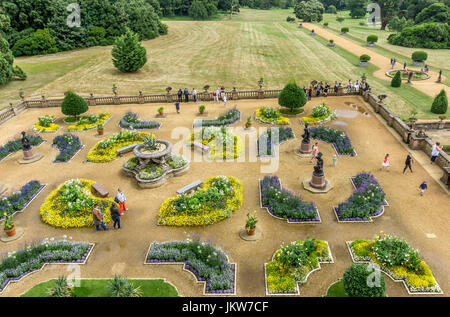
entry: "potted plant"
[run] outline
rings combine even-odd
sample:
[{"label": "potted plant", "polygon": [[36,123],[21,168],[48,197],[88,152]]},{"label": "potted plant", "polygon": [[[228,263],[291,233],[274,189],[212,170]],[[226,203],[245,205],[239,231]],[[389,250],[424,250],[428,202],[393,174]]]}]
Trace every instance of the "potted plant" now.
[{"label": "potted plant", "polygon": [[348,27],[345,27],[341,28],[341,33],[342,35],[346,35],[349,31],[349,28]]},{"label": "potted plant", "polygon": [[328,43],[328,46],[333,46],[331,47],[335,46],[334,40],[332,39],[330,39]]},{"label": "potted plant", "polygon": [[104,131],[104,128],[102,123],[98,123],[100,124],[97,124],[97,129],[98,135],[103,135]]},{"label": "potted plant", "polygon": [[446,116],[445,115],[441,115],[437,118],[439,118],[441,122],[446,119]]},{"label": "potted plant", "polygon": [[314,29],[312,29],[310,34],[313,35],[315,35],[315,33]]},{"label": "potted plant", "polygon": [[365,54],[364,54],[360,56],[360,59],[359,66],[362,66],[367,67],[369,64],[369,62],[371,58],[369,55]]},{"label": "potted plant", "polygon": [[301,28],[303,27],[301,22],[300,24],[299,22],[298,27]]},{"label": "potted plant", "polygon": [[329,23],[327,22],[324,23],[324,28],[328,28]]},{"label": "potted plant", "polygon": [[159,107],[161,108],[158,108],[158,112],[160,116],[163,116],[164,112],[164,108],[163,107]]},{"label": "potted plant", "polygon": [[199,108],[199,113],[202,114],[204,113],[205,109],[205,105],[200,105]]},{"label": "potted plant", "polygon": [[415,66],[424,66],[424,62],[427,60],[428,56],[428,55],[426,52],[422,51],[416,51],[412,53],[412,58],[414,67]]},{"label": "potted plant", "polygon": [[367,45],[373,47],[378,40],[378,36],[374,35],[369,35],[367,38]]},{"label": "potted plant", "polygon": [[248,117],[246,123],[245,124],[245,128],[248,129],[249,129],[252,124],[251,119],[251,117]]},{"label": "potted plant", "polygon": [[12,215],[10,215],[8,216],[5,212],[4,215],[6,217],[3,224],[4,230],[8,237],[9,236],[14,236],[16,233],[15,229],[15,225],[13,221],[11,220],[13,219]]},{"label": "potted plant", "polygon": [[254,235],[256,230],[256,225],[258,221],[257,217],[256,216],[256,211],[255,211],[253,216],[248,213],[247,212],[246,228],[245,226],[248,235]]}]

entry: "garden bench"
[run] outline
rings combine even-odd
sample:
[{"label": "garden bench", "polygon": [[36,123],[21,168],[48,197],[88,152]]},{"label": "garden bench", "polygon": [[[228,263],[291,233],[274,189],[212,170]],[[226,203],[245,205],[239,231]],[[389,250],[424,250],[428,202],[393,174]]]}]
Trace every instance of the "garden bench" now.
[{"label": "garden bench", "polygon": [[103,186],[97,183],[93,183],[92,186],[93,191],[101,197],[103,198],[107,197],[109,193],[108,192]]},{"label": "garden bench", "polygon": [[177,189],[177,194],[181,195],[192,190],[194,190],[201,186],[203,182],[199,180],[198,180],[178,190]]},{"label": "garden bench", "polygon": [[210,148],[210,147],[199,142],[192,142],[192,146],[195,148],[199,148],[200,149],[204,152],[209,152]]},{"label": "garden bench", "polygon": [[139,144],[135,143],[118,149],[116,151],[121,158],[124,153],[127,153],[133,150],[133,149]]}]

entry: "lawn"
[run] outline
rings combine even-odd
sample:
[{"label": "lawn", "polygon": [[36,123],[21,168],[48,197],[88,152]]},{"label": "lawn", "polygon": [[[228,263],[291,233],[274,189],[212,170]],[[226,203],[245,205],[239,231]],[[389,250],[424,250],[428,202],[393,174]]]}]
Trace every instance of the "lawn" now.
[{"label": "lawn", "polygon": [[330,286],[325,297],[347,297],[349,296],[345,293],[342,280],[338,280],[340,281],[336,282]]},{"label": "lawn", "polygon": [[[140,286],[142,293],[142,297],[178,297],[178,293],[174,286],[159,279],[152,280],[140,279],[130,279],[130,282],[136,287]],[[104,279],[82,279],[81,282],[80,287],[74,287],[74,293],[75,297],[109,297],[107,286],[110,280]],[[53,286],[56,280],[54,279],[36,285],[21,296],[23,297],[48,297],[47,290]]]}]

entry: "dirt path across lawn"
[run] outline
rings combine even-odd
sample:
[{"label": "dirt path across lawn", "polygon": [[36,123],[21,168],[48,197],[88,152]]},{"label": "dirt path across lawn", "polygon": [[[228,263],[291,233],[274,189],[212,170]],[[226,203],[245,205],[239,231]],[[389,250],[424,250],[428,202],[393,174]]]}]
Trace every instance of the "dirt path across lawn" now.
[{"label": "dirt path across lawn", "polygon": [[[33,178],[48,185],[25,210],[14,217],[16,224],[25,229],[25,236],[9,244],[0,243],[0,253],[21,249],[27,243],[46,237],[61,238],[64,234],[76,241],[87,241],[97,243],[90,258],[81,268],[81,278],[112,278],[116,272],[131,278],[165,278],[176,286],[182,296],[202,296],[203,285],[196,283],[192,275],[173,265],[144,265],[145,254],[153,241],[183,240],[198,234],[202,240],[210,240],[227,253],[231,261],[237,263],[237,296],[265,296],[264,279],[264,263],[269,261],[281,244],[305,238],[318,238],[329,242],[335,263],[322,265],[322,269],[312,274],[300,288],[301,296],[323,296],[328,286],[340,278],[352,262],[345,241],[372,238],[381,231],[404,238],[415,248],[419,249],[421,256],[431,269],[446,296],[450,293],[450,254],[448,250],[450,215],[450,197],[428,172],[428,160],[417,156],[413,167],[414,173],[402,174],[405,158],[408,152],[377,117],[360,96],[316,98],[305,106],[305,113],[309,114],[315,105],[325,102],[338,112],[339,118],[326,125],[346,131],[358,154],[356,157],[339,156],[337,166],[333,168],[331,160],[335,152],[331,146],[319,140],[319,150],[323,152],[326,177],[333,183],[335,189],[324,195],[315,195],[304,190],[301,184],[304,179],[312,177],[313,165],[308,158],[301,158],[293,153],[299,146],[303,129],[298,118],[290,118],[290,125],[297,138],[283,143],[279,148],[279,166],[275,173],[266,174],[260,169],[269,163],[248,160],[248,153],[244,162],[195,162],[192,157],[189,174],[172,178],[162,187],[151,189],[139,189],[134,179],[124,176],[120,166],[134,154],[129,153],[107,164],[85,163],[88,150],[99,140],[93,130],[77,133],[85,146],[69,163],[53,164],[57,151],[50,146],[56,134],[41,134],[46,141],[36,151],[45,155],[39,162],[20,166],[16,160],[23,154],[18,152],[0,161],[1,181],[15,191]],[[62,230],[45,224],[40,219],[39,208],[53,188],[70,178],[87,178],[97,181],[113,194],[119,185],[127,196],[127,210],[121,220],[123,229],[96,232],[94,228]],[[203,227],[170,227],[157,225],[157,213],[162,203],[179,189],[193,182],[217,175],[237,176],[244,184],[244,205],[229,218],[216,224]],[[386,193],[389,204],[384,214],[371,223],[339,224],[331,208],[347,200],[353,191],[349,178],[362,171],[374,173]],[[308,202],[316,202],[322,220],[322,224],[289,224],[273,217],[260,207],[258,180],[266,175],[277,175],[287,189],[295,192]],[[200,104],[182,103],[181,114],[176,114],[175,107],[164,104],[166,117],[158,120],[164,123],[160,130],[152,130],[157,137],[176,143],[184,138],[175,129],[184,127],[189,133]],[[62,117],[60,108],[30,109],[0,126],[0,144],[4,144],[10,137],[32,126],[39,116],[46,114]],[[143,119],[154,119],[159,104],[148,105],[118,105],[91,107],[90,114],[109,110],[113,117],[105,126],[105,138],[119,131],[118,120],[130,108]],[[42,270],[8,286],[0,296],[18,296],[36,284],[69,272],[66,266],[50,265]],[[236,103],[242,114],[242,119],[231,127],[242,127],[247,117],[252,116],[259,106],[277,107],[277,99],[229,101],[228,109]],[[246,213],[256,210],[263,235],[259,241],[247,242],[238,236],[245,223]],[[404,285],[386,278],[388,296],[408,296]],[[216,117],[225,110],[222,103],[204,102],[209,118]],[[388,173],[379,171],[385,153],[391,154],[391,169]],[[429,188],[423,197],[419,197],[418,186],[424,180],[428,180]],[[246,153],[257,144],[247,136],[245,140]],[[355,104],[365,109],[367,115],[360,113],[349,104]],[[257,129],[269,126],[255,122],[253,126]],[[184,148],[183,155],[190,156],[192,150]]]},{"label": "dirt path across lawn", "polygon": [[[365,47],[363,47],[332,32],[324,29],[315,24],[307,23],[303,23],[303,26],[310,30],[314,29],[317,34],[328,40],[333,38],[335,44],[358,56],[365,54],[369,55],[371,58],[370,62],[381,69],[374,72],[374,76],[391,82],[391,78],[386,75],[386,72],[392,70],[390,63],[390,59],[371,50]],[[448,96],[450,93],[450,87],[441,83],[437,83],[438,73],[429,71],[431,76],[428,80],[414,81],[412,83],[413,87],[421,91],[430,96],[435,97],[444,88]],[[442,75],[442,81],[445,81],[445,77]],[[406,68],[415,68],[409,66]]]}]

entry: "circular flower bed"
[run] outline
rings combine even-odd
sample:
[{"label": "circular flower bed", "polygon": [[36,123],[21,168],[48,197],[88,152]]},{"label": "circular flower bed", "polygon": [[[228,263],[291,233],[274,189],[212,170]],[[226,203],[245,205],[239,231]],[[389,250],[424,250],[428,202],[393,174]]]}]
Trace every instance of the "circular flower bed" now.
[{"label": "circular flower bed", "polygon": [[[425,80],[430,78],[430,75],[426,73],[421,71],[413,70],[413,76],[411,80],[415,81],[420,80]],[[398,71],[400,71],[402,80],[407,80],[409,76],[409,71],[401,70],[391,70],[386,73],[387,76],[393,78]]]},{"label": "circular flower bed", "polygon": [[285,117],[281,116],[280,112],[273,108],[269,108],[264,107],[256,109],[256,115],[255,113],[256,120],[260,121],[264,123],[280,125],[288,125],[289,123],[289,119]]},{"label": "circular flower bed", "polygon": [[101,210],[104,218],[104,223],[111,222],[110,208],[113,202],[113,198],[103,198],[95,197],[91,191],[91,186],[95,181],[84,179],[73,179],[65,182],[52,191],[41,206],[40,212],[43,222],[56,227],[67,228],[72,228],[89,227],[94,226],[93,216],[91,210],[95,203],[99,204]]},{"label": "circular flower bed", "polygon": [[122,131],[115,134],[110,137],[99,142],[89,151],[87,157],[90,162],[101,163],[109,162],[114,160],[118,156],[117,149],[136,143],[141,144],[144,140],[144,136],[154,136],[151,134],[146,132],[128,131]]},{"label": "circular flower bed", "polygon": [[59,125],[57,125],[53,123],[56,119],[56,117],[54,116],[45,115],[44,117],[40,117],[38,118],[38,122],[35,123],[33,130],[36,132],[55,132],[59,129]]},{"label": "circular flower bed", "polygon": [[231,216],[233,212],[241,207],[243,199],[243,186],[240,180],[231,176],[220,176],[207,179],[202,186],[201,189],[190,195],[184,195],[172,197],[168,199],[162,204],[158,213],[158,224],[162,225],[179,226],[192,226],[207,225],[216,223]]},{"label": "circular flower bed", "polygon": [[111,117],[110,113],[102,113],[98,115],[92,114],[84,116],[81,117],[76,124],[72,125],[71,124],[68,128],[69,131],[83,131],[92,129],[96,128],[98,124],[106,124],[106,123]]},{"label": "circular flower bed", "polygon": [[324,103],[321,104],[314,107],[311,115],[306,117],[302,117],[302,122],[305,123],[316,124],[328,121],[336,118],[337,117],[336,113],[331,110],[331,108]]}]

